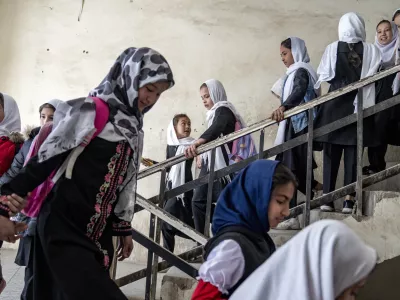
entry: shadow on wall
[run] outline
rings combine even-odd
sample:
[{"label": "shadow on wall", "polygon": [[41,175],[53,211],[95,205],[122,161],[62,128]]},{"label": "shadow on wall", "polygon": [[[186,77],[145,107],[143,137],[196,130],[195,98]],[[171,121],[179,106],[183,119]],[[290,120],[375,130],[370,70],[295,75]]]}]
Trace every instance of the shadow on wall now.
[{"label": "shadow on wall", "polygon": [[377,266],[376,268],[368,279],[367,285],[361,290],[358,299],[363,300],[395,300],[399,299],[400,291],[399,279],[400,277],[400,255],[398,257],[385,261]]}]

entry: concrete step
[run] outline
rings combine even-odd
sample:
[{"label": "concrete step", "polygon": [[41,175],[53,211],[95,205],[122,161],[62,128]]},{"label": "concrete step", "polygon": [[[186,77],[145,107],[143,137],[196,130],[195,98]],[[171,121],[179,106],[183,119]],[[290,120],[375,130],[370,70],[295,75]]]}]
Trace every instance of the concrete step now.
[{"label": "concrete step", "polygon": [[[162,280],[161,294],[162,300],[171,300],[190,299],[197,284],[197,280],[191,277],[177,268],[175,267],[171,267],[164,276]],[[199,270],[201,264],[190,264]]]}]

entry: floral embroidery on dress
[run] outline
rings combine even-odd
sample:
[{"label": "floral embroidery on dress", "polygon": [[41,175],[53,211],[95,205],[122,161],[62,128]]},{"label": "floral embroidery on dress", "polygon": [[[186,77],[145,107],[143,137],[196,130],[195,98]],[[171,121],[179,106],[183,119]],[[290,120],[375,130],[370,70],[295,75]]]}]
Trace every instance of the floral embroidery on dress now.
[{"label": "floral embroidery on dress", "polygon": [[110,261],[108,253],[106,250],[102,249],[101,244],[98,242],[107,224],[108,219],[112,213],[113,204],[117,201],[117,196],[116,192],[120,184],[120,178],[125,176],[131,156],[132,151],[128,144],[124,141],[117,143],[116,152],[108,164],[108,173],[105,175],[104,182],[101,186],[97,195],[96,196],[96,203],[94,207],[95,213],[90,219],[90,221],[87,227],[87,236],[94,241],[104,256],[104,267],[108,269]]}]

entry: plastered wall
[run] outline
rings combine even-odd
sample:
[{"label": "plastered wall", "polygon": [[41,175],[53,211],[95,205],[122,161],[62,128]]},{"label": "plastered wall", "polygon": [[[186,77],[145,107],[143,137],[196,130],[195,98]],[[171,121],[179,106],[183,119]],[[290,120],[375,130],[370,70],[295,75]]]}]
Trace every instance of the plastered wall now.
[{"label": "plastered wall", "polygon": [[[212,0],[197,1],[188,0],[87,0],[79,23],[80,0],[0,0],[0,91],[12,95],[18,102],[24,124],[38,124],[38,106],[53,97],[66,100],[84,96],[101,81],[119,53],[129,46],[148,46],[157,49],[168,59],[175,76],[176,86],[164,94],[157,105],[145,117],[145,139],[144,156],[160,161],[165,158],[166,128],[175,113],[187,113],[192,120],[194,137],[198,137],[204,129],[205,112],[198,91],[202,82],[210,78],[216,78],[222,81],[226,88],[228,97],[249,124],[267,118],[280,103],[270,93],[270,87],[286,71],[279,57],[279,42],[289,36],[298,36],[306,40],[313,67],[317,67],[326,45],[337,39],[337,25],[341,14],[355,10],[365,17],[369,41],[373,41],[375,24],[383,18],[390,18],[392,13],[399,5],[397,1],[353,0],[290,0],[284,1],[266,0]],[[140,181],[139,192],[148,198],[158,193],[157,175]],[[148,230],[148,214],[144,212],[135,216],[134,226],[144,232]],[[137,245],[133,259],[142,262],[146,259],[145,251]],[[275,137],[276,127],[267,130],[266,147],[271,146]],[[180,244],[177,251],[182,251],[184,247]]]}]

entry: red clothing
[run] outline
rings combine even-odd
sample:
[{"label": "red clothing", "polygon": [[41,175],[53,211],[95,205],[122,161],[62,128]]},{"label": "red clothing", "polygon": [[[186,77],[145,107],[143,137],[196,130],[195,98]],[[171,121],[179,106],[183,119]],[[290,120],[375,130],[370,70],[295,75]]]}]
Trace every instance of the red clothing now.
[{"label": "red clothing", "polygon": [[191,300],[221,300],[226,298],[222,298],[222,294],[218,289],[218,288],[208,282],[204,282],[203,280],[200,280],[192,296]]},{"label": "red clothing", "polygon": [[17,144],[16,144],[9,139],[9,137],[2,136],[4,137],[0,137],[0,176],[2,176],[10,167],[13,161],[15,155],[17,151]]}]

